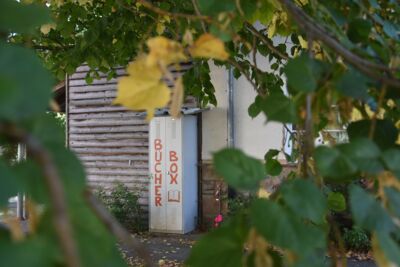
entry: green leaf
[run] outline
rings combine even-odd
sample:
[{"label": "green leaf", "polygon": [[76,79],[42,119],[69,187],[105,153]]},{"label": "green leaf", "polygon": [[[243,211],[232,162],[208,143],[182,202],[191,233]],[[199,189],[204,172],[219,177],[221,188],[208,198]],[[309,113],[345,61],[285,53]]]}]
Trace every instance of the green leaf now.
[{"label": "green leaf", "polygon": [[391,23],[387,21],[384,21],[383,28],[384,32],[390,37],[396,40],[397,41],[399,40],[398,31],[398,27],[396,27]]},{"label": "green leaf", "polygon": [[5,31],[23,33],[27,33],[31,32],[37,28],[41,25],[47,23],[51,21],[50,17],[50,13],[48,9],[45,5],[31,4],[30,5],[22,4],[14,0],[0,0],[0,30]]},{"label": "green leaf", "polygon": [[241,217],[235,217],[233,220],[226,223],[206,235],[195,244],[185,265],[192,267],[201,267],[205,266],[212,267],[230,266],[235,267],[241,267],[244,247],[244,244],[247,238],[248,230],[245,223]]},{"label": "green leaf", "polygon": [[258,116],[262,110],[261,109],[259,105],[258,106],[255,102],[251,104],[248,108],[248,113],[251,118],[254,118]]},{"label": "green leaf", "polygon": [[368,37],[371,31],[372,24],[370,20],[360,19],[361,18],[356,18],[349,23],[349,27],[347,33],[348,36],[351,41],[356,43],[360,42],[364,42],[368,41]]},{"label": "green leaf", "polygon": [[0,160],[0,174],[1,180],[0,178],[1,183],[0,190],[0,207],[6,207],[8,203],[8,199],[11,197],[16,196],[18,192],[18,189],[21,189],[15,176],[15,175],[10,169],[4,162]]},{"label": "green leaf", "polygon": [[267,153],[265,154],[264,158],[265,160],[272,159],[272,158],[277,156],[280,152],[280,150],[274,149],[269,149]]},{"label": "green leaf", "polygon": [[267,175],[268,174],[272,176],[276,176],[280,174],[282,170],[282,166],[278,160],[273,158],[276,157],[279,153],[280,151],[275,149],[271,149],[265,154],[264,158],[266,162],[265,165]]},{"label": "green leaf", "polygon": [[31,160],[27,159],[29,160],[23,161],[18,163],[13,166],[13,171],[18,178],[21,183],[23,187],[23,192],[29,195],[32,199],[38,203],[44,204],[48,204],[49,202],[48,192],[44,182],[43,174],[41,169],[39,165]]},{"label": "green leaf", "polygon": [[[121,258],[121,253],[116,245],[115,247],[116,242],[115,238],[111,235],[102,222],[99,221],[92,211],[82,199],[82,193],[75,196],[76,199],[70,211],[71,219],[73,225],[76,238],[79,248],[80,255],[82,260],[82,266],[91,266],[106,267],[110,266],[117,267],[125,267],[127,266],[126,262]],[[69,193],[73,193],[72,189]]]},{"label": "green leaf", "polygon": [[347,156],[351,161],[357,165],[358,170],[361,171],[367,172],[372,174],[376,174],[380,172],[384,169],[379,157],[380,157],[381,152],[378,146],[371,140],[367,138],[353,138],[350,143],[341,144],[336,147],[341,151],[341,153]]},{"label": "green leaf", "polygon": [[284,72],[288,80],[288,86],[296,91],[307,92],[315,91],[317,88],[317,84],[322,72],[322,67],[320,62],[310,58],[305,52],[301,55],[293,59],[290,59],[286,66],[284,68]]},{"label": "green leaf", "polygon": [[201,13],[205,15],[216,15],[219,13],[228,11],[232,11],[236,9],[236,6],[235,1],[231,0],[198,0],[198,2],[199,8]]},{"label": "green leaf", "polygon": [[262,105],[262,109],[266,116],[268,121],[276,121],[286,123],[295,123],[297,120],[297,115],[295,103],[291,99],[287,97],[282,94],[273,94],[264,99]]},{"label": "green leaf", "polygon": [[290,208],[292,212],[303,218],[308,219],[315,223],[320,224],[324,222],[327,209],[327,203],[326,199],[320,190],[316,186],[315,184],[310,181],[302,179],[294,179],[283,184],[280,189],[280,192],[285,203]]},{"label": "green leaf", "polygon": [[270,159],[266,161],[265,166],[266,173],[272,176],[276,176],[280,174],[282,171],[282,166],[278,160],[274,159]]},{"label": "green leaf", "polygon": [[273,5],[269,0],[263,0],[258,2],[261,4],[258,6],[256,10],[253,14],[253,17],[249,20],[252,22],[260,21],[262,24],[267,25],[271,22],[273,16],[276,9]]},{"label": "green leaf", "polygon": [[[382,149],[386,149],[390,147],[394,146],[398,136],[398,130],[393,124],[393,123],[387,120],[376,120],[375,131],[374,130],[373,141]],[[369,133],[371,128],[371,120],[362,120],[353,122],[348,126],[347,131],[350,141],[354,139],[362,137],[367,138],[369,137]]]},{"label": "green leaf", "polygon": [[[49,113],[47,113],[37,117],[33,120],[32,119],[25,123],[27,130],[39,140],[46,146],[60,146],[65,147],[65,129],[61,126],[59,121],[53,116]],[[53,134],[48,134],[50,132]]]},{"label": "green leaf", "polygon": [[377,232],[376,237],[377,235],[377,240],[380,248],[384,253],[385,254],[385,258],[391,262],[393,264],[389,264],[389,266],[396,266],[396,264],[400,263],[400,250],[399,246],[398,241],[394,240],[393,239],[389,234],[380,232]]},{"label": "green leaf", "polygon": [[350,69],[350,70],[346,72],[336,81],[335,86],[337,90],[338,91],[344,95],[347,96],[365,101],[369,98],[368,91],[367,78],[363,75],[357,71]]},{"label": "green leaf", "polygon": [[324,232],[320,229],[310,224],[305,224],[285,208],[271,201],[263,199],[256,199],[251,208],[250,212],[253,223],[259,233],[271,244],[294,251],[302,255],[306,255],[316,249],[325,248],[326,245]]},{"label": "green leaf", "polygon": [[30,118],[45,111],[49,103],[51,95],[51,89],[53,82],[49,72],[44,69],[40,61],[32,50],[7,44],[0,42],[0,72],[0,118],[13,119],[21,119]]},{"label": "green leaf", "polygon": [[352,186],[350,189],[350,205],[354,220],[360,226],[370,231],[379,231],[385,233],[389,233],[395,229],[395,226],[391,218],[378,201],[371,195],[366,192],[358,186]]},{"label": "green leaf", "polygon": [[400,218],[400,192],[395,189],[391,187],[385,187],[384,192],[385,190],[385,194],[388,199],[388,203],[389,205],[388,209],[396,216]]},{"label": "green leaf", "polygon": [[356,173],[357,169],[356,165],[344,154],[339,151],[339,150],[335,148],[331,148],[324,146],[320,146],[315,149],[314,158],[316,162],[316,166],[320,174],[323,176],[334,178],[347,178],[352,175]]},{"label": "green leaf", "polygon": [[328,195],[327,199],[328,203],[328,208],[333,211],[337,212],[341,212],[346,210],[346,202],[345,198],[342,193],[336,192],[330,192]]},{"label": "green leaf", "polygon": [[260,161],[256,159],[246,155],[240,150],[236,149],[227,148],[220,151],[214,154],[213,157],[214,167],[217,174],[223,177],[228,184],[238,189],[243,189],[254,190],[258,188],[260,181],[266,178],[266,176],[263,165]]},{"label": "green leaf", "polygon": [[21,242],[16,242],[8,241],[3,238],[0,239],[0,254],[2,266],[19,266],[42,267],[50,267],[58,265],[59,263],[54,245],[49,242],[49,240],[40,236],[33,236]]},{"label": "green leaf", "polygon": [[394,172],[400,172],[400,151],[399,149],[391,148],[392,149],[385,150],[382,154],[382,159],[387,169],[388,169]]}]

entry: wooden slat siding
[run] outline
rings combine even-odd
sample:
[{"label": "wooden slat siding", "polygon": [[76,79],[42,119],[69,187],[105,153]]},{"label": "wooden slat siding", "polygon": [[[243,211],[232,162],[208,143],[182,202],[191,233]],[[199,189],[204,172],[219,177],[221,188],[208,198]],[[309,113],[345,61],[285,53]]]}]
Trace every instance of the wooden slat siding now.
[{"label": "wooden slat siding", "polygon": [[70,126],[69,130],[71,134],[78,133],[83,133],[81,134],[88,133],[101,133],[99,134],[108,133],[117,133],[144,132],[148,131],[148,125],[142,125],[144,126],[138,125],[140,126],[122,126],[102,127],[94,127],[74,126]]},{"label": "wooden slat siding", "polygon": [[146,122],[145,122],[139,118],[127,118],[123,120],[114,119],[114,120],[107,119],[103,119],[103,121],[96,119],[75,120],[71,118],[70,126],[87,126],[85,127],[94,126],[92,127],[98,126],[116,126],[137,125],[146,125]]},{"label": "wooden slat siding", "polygon": [[148,142],[147,140],[129,139],[124,139],[126,140],[110,141],[81,141],[71,141],[70,143],[70,147],[80,148],[87,147],[119,147],[132,146],[136,147],[136,146],[140,147],[143,146],[147,147],[148,146]]},{"label": "wooden slat siding", "polygon": [[133,161],[140,160],[138,161],[148,160],[148,155],[133,155],[135,156],[129,155],[82,155],[84,154],[80,155],[81,160],[86,161],[120,161],[124,162]]},{"label": "wooden slat siding", "polygon": [[86,168],[100,168],[98,169],[105,168],[112,169],[117,168],[115,169],[122,168],[131,168],[144,169],[148,169],[148,163],[146,162],[140,163],[139,161],[129,164],[129,162],[107,161],[88,161],[84,163],[84,164]]},{"label": "wooden slat siding", "polygon": [[116,85],[114,84],[100,84],[98,85],[94,85],[76,86],[70,87],[69,92],[72,93],[81,93],[98,92],[110,90],[115,91],[116,87]]},{"label": "wooden slat siding", "polygon": [[72,114],[77,113],[93,113],[112,112],[116,112],[127,111],[126,108],[117,106],[91,107],[90,108],[86,107],[82,108],[83,107],[77,108],[76,106],[70,105],[70,111],[68,111]]},{"label": "wooden slat siding", "polygon": [[[85,66],[80,66],[75,73],[69,77],[69,88],[68,95],[69,99],[68,130],[70,148],[77,153],[85,168],[89,186],[93,188],[102,187],[106,190],[110,190],[117,182],[122,182],[130,189],[140,192],[139,202],[144,211],[148,211],[148,185],[149,181],[148,166],[148,124],[145,120],[142,112],[129,111],[122,107],[110,105],[116,96],[116,90],[118,78],[107,80],[106,75],[100,74],[101,79],[95,80],[90,85],[86,84],[85,78],[89,68]],[[118,76],[126,75],[125,70],[121,68],[116,70]]]},{"label": "wooden slat siding", "polygon": [[[148,187],[149,183],[148,158],[148,126],[143,112],[128,111],[123,107],[110,105],[116,96],[116,88],[119,77],[126,76],[125,68],[116,68],[117,78],[108,80],[106,74],[100,74],[101,79],[95,80],[90,85],[86,84],[85,77],[90,68],[84,65],[78,68],[74,74],[69,76],[67,97],[69,102],[67,118],[69,147],[77,153],[83,164],[87,173],[88,185],[92,188],[102,187],[106,190],[110,190],[116,182],[122,182],[129,188],[140,192],[139,202],[144,211],[148,211]],[[174,79],[182,75],[192,65],[186,64],[178,70],[171,70]],[[191,97],[186,99],[183,107],[197,107],[196,99]],[[167,81],[168,86],[172,86],[172,81]]]},{"label": "wooden slat siding", "polygon": [[110,133],[104,134],[70,134],[71,139],[76,140],[118,140],[126,138],[146,138],[147,134],[147,132],[137,132],[135,133],[128,133],[114,134]]},{"label": "wooden slat siding", "polygon": [[114,90],[109,90],[107,91],[83,93],[82,92],[78,93],[71,93],[70,95],[70,99],[75,100],[95,99],[101,98],[99,99],[110,98],[115,98],[116,96],[116,91]]}]

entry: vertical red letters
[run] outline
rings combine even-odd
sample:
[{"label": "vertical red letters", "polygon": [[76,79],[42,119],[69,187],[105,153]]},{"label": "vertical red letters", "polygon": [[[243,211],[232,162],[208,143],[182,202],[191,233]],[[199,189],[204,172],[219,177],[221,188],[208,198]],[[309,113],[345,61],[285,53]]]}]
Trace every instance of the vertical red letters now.
[{"label": "vertical red letters", "polygon": [[170,151],[169,154],[169,158],[170,164],[169,168],[170,182],[169,184],[178,184],[178,179],[177,181],[178,175],[178,157],[176,151]]},{"label": "vertical red letters", "polygon": [[161,166],[162,158],[162,148],[163,148],[162,144],[161,139],[155,139],[154,142],[154,148],[155,152],[154,157],[155,162],[154,167],[155,174],[154,175],[154,193],[155,197],[154,202],[156,207],[158,207],[162,206],[162,196],[161,192],[162,188],[162,170]]}]

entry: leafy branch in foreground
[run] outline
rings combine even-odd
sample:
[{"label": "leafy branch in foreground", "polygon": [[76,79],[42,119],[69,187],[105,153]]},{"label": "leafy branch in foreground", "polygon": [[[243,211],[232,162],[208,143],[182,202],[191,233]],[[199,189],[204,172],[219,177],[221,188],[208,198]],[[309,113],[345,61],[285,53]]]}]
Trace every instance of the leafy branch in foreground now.
[{"label": "leafy branch in foreground", "polygon": [[[139,256],[143,256],[147,265],[151,265],[144,246],[136,241],[105,211],[101,209],[101,205],[86,193],[85,175],[81,164],[75,155],[65,147],[63,128],[57,120],[46,112],[50,105],[53,80],[51,75],[45,68],[33,50],[14,44],[9,40],[0,40],[0,143],[25,144],[27,148],[27,161],[17,162],[0,157],[1,188],[0,193],[0,208],[7,209],[8,199],[20,192],[26,193],[29,213],[28,229],[23,230],[18,222],[6,220],[7,227],[0,230],[0,256],[5,266],[68,266],[72,267],[83,266],[126,266],[116,246],[117,241],[112,234],[128,244],[127,248],[135,250]],[[27,37],[37,34],[33,30],[49,20],[50,15],[46,6],[35,4],[26,5],[12,0],[2,1],[0,12],[1,21],[0,28],[9,39],[23,32]],[[113,231],[107,231],[106,225]],[[97,212],[103,216],[96,217]],[[94,206],[95,212],[89,207]]]},{"label": "leafy branch in foreground", "polygon": [[[107,72],[110,78],[114,77],[113,67],[128,64],[132,59],[136,59],[128,69],[130,75],[121,80],[117,102],[133,108],[147,109],[150,119],[153,109],[165,105],[170,96],[161,78],[169,79],[168,66],[199,56],[192,47],[199,41],[206,52],[216,47],[221,57],[208,54],[200,58],[212,58],[217,66],[232,67],[235,78],[245,76],[258,94],[248,110],[251,117],[264,116],[266,120],[295,125],[299,172],[290,175],[269,199],[256,199],[244,211],[197,243],[188,262],[190,266],[336,266],[339,260],[337,254],[343,253],[340,232],[333,216],[336,212],[349,211],[353,225],[370,233],[375,259],[380,266],[399,266],[399,260],[400,154],[398,143],[400,114],[399,97],[400,5],[395,1],[360,1],[356,0],[318,1],[263,0],[247,1],[222,0],[172,1],[93,0],[89,1],[48,1],[47,7],[39,3],[33,6],[7,0],[0,10],[2,41],[0,45],[0,87],[0,122],[20,128],[38,138],[56,165],[63,187],[74,239],[82,266],[124,266],[114,245],[115,241],[90,208],[85,197],[84,175],[79,162],[57,138],[59,129],[52,121],[43,116],[51,97],[51,80],[32,50],[15,45],[60,48],[37,51],[45,64],[60,79],[86,61],[91,69],[87,81],[100,76],[98,72]],[[1,258],[20,266],[28,265],[47,266],[67,263],[60,246],[50,247],[57,229],[50,219],[54,214],[50,191],[44,185],[40,166],[32,160],[15,165],[2,159],[0,165],[6,186],[0,190],[1,205],[21,187],[34,202],[47,204],[39,216],[38,227],[24,240],[13,243],[8,232],[0,234]],[[238,190],[257,192],[260,182],[267,175],[278,175],[281,169],[278,161],[279,151],[266,152],[266,164],[237,150],[227,149],[214,154],[215,168],[228,184]],[[210,70],[205,60],[197,59],[188,75],[198,74],[196,83],[186,76],[174,86],[172,99],[176,101],[173,107],[177,111],[184,92],[200,97],[200,103],[216,103],[213,88],[210,82]],[[319,132],[331,129],[346,129],[349,141],[341,144],[327,134],[330,146],[313,147],[313,140]],[[39,253],[22,258],[18,255],[28,249],[34,252],[44,247],[49,251],[45,256]],[[348,196],[330,190],[333,184],[348,187]],[[51,17],[55,24],[37,29]],[[103,216],[95,206],[96,215],[108,222],[111,217]],[[127,233],[110,226],[118,237]],[[268,66],[263,68],[260,59]]]}]

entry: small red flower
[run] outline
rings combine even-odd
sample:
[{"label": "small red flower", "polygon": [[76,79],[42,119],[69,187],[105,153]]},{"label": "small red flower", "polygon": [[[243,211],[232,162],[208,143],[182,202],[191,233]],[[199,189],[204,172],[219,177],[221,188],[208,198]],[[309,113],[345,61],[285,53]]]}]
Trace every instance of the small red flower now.
[{"label": "small red flower", "polygon": [[220,223],[223,222],[223,218],[222,214],[218,214],[214,219],[214,227],[219,227]]}]

